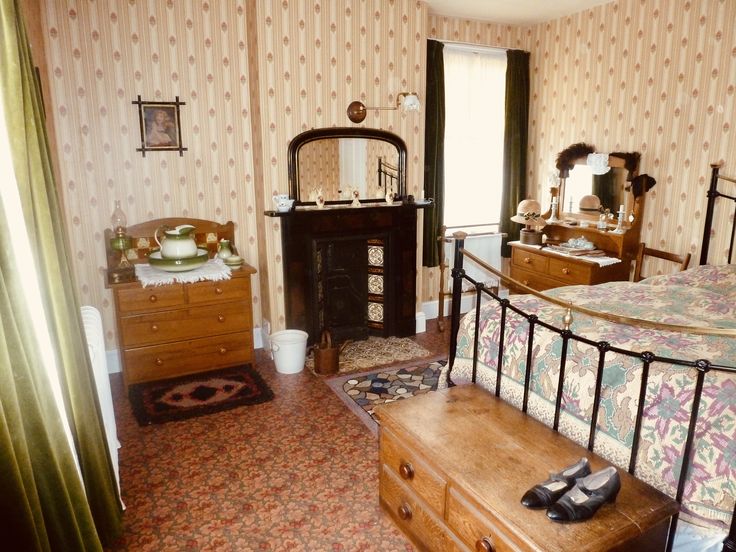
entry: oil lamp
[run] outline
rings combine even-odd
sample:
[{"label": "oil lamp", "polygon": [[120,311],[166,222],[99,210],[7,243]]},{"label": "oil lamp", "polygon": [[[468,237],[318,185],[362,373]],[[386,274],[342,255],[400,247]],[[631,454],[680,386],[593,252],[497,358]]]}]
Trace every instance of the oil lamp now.
[{"label": "oil lamp", "polygon": [[121,207],[121,202],[116,200],[114,210],[111,219],[113,235],[110,239],[110,249],[119,252],[120,258],[118,264],[111,270],[110,277],[111,281],[116,282],[125,281],[131,279],[134,271],[133,267],[127,258],[126,252],[132,245],[130,237],[126,233],[127,219]]}]

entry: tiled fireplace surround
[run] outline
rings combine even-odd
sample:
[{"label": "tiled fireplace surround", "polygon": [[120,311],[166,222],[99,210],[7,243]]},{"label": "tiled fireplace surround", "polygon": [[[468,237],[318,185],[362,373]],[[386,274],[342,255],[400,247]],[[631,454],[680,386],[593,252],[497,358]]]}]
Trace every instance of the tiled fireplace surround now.
[{"label": "tiled fireplace surround", "polygon": [[311,343],[319,340],[323,328],[329,329],[334,340],[363,338],[369,334],[383,336],[409,336],[415,333],[416,240],[417,206],[413,204],[384,205],[317,209],[302,208],[281,215],[287,328],[302,329],[309,333]]}]

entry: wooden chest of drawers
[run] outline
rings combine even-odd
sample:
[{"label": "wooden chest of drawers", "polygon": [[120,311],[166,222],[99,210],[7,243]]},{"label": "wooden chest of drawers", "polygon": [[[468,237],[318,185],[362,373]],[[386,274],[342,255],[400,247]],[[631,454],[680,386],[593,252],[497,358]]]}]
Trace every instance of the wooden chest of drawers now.
[{"label": "wooden chest of drawers", "polygon": [[525,245],[518,242],[512,242],[511,271],[511,277],[527,286],[540,291],[552,288],[569,285],[590,285],[612,281],[629,279],[630,261],[624,260],[618,263],[604,267],[592,262],[568,256],[563,256],[547,250]]},{"label": "wooden chest of drawers", "polygon": [[116,309],[116,318],[125,385],[146,381],[162,379],[249,362],[253,361],[253,330],[250,277],[256,270],[245,264],[241,269],[233,271],[231,280],[217,281],[206,281],[188,284],[174,284],[144,288],[138,282],[112,285]]},{"label": "wooden chest of drawers", "polygon": [[420,550],[443,551],[608,551],[663,551],[670,519],[678,508],[678,503],[620,469],[622,487],[615,503],[604,506],[592,519],[582,523],[558,524],[547,519],[544,511],[525,509],[519,501],[528,488],[546,479],[549,474],[587,455],[594,471],[607,466],[605,461],[475,385],[465,385],[380,406],[375,411],[380,427],[380,500],[382,506]]}]

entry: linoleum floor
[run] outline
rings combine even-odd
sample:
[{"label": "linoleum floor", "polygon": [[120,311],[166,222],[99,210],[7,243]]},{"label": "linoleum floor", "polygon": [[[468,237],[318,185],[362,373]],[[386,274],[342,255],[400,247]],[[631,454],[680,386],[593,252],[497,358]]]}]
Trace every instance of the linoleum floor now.
[{"label": "linoleum floor", "polygon": [[[278,374],[272,361],[259,349],[255,366],[274,392],[275,399],[265,404],[249,406],[185,421],[138,427],[124,393],[120,373],[111,376],[118,432],[122,496],[125,503],[124,534],[111,550],[148,551],[408,551],[414,549],[378,504],[378,444],[376,438],[327,386],[323,378],[305,370],[298,374]],[[447,353],[449,329],[439,333],[435,320],[428,323],[428,331],[413,338],[435,354]]]}]

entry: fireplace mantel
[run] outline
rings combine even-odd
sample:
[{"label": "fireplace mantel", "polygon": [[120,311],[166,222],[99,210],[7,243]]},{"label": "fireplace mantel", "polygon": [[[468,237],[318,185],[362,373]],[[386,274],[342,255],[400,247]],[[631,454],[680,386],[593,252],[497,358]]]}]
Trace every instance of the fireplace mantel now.
[{"label": "fireplace mantel", "polygon": [[[320,209],[304,205],[285,213],[267,211],[265,215],[281,218],[285,297],[286,327],[301,330],[308,332],[310,344],[318,341],[323,327],[328,327],[338,340],[364,337],[370,334],[384,336],[409,336],[415,334],[417,221],[417,210],[426,207],[426,203],[402,203],[392,204],[365,204],[360,207],[327,207]],[[362,321],[354,324],[348,320],[336,321],[335,316],[341,314]],[[376,286],[383,292],[377,295]],[[368,302],[357,307],[359,301]],[[366,290],[366,283],[370,278],[370,284]]]}]

